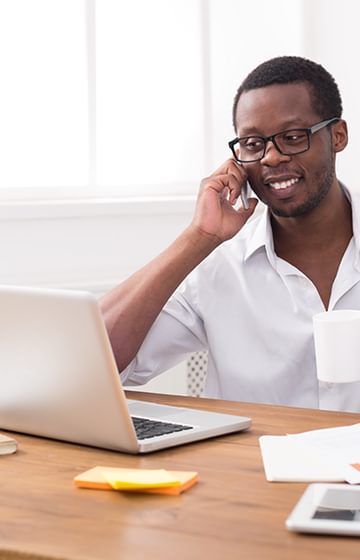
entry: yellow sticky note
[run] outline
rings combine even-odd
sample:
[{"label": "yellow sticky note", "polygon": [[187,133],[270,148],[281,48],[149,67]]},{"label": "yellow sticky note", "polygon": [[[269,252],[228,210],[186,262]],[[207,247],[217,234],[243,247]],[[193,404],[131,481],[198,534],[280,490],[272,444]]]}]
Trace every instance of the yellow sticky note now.
[{"label": "yellow sticky note", "polygon": [[110,474],[109,471],[104,471],[104,477],[111,487],[117,490],[135,488],[152,488],[171,487],[180,485],[180,480],[172,474],[163,469],[132,469],[120,468],[118,469],[114,469]]},{"label": "yellow sticky note", "polygon": [[[104,490],[115,490],[107,480],[116,478],[119,470],[125,470],[114,467],[96,466],[76,476],[73,481],[78,488],[84,488]],[[129,487],[120,489],[128,492],[141,492],[149,494],[155,494],[178,495],[190,488],[198,482],[198,473],[190,471],[165,471],[174,478],[179,481],[179,485],[173,486],[166,486],[156,487],[152,486],[146,487]]]}]

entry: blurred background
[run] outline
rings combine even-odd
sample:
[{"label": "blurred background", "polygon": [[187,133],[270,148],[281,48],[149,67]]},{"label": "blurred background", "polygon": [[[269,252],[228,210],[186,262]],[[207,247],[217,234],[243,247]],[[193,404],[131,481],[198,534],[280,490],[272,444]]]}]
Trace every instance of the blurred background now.
[{"label": "blurred background", "polygon": [[232,101],[237,88],[247,73],[264,60],[279,55],[302,55],[323,64],[334,76],[343,95],[344,117],[348,122],[350,141],[348,148],[338,156],[338,175],[351,190],[360,190],[357,161],[360,151],[360,110],[358,96],[359,9],[357,0],[258,0],[254,2],[243,0],[0,0],[0,263],[0,283],[39,285],[91,290],[99,296],[147,261],[167,245],[190,221],[200,180],[219,166],[230,154],[227,143],[234,135],[231,120]]}]

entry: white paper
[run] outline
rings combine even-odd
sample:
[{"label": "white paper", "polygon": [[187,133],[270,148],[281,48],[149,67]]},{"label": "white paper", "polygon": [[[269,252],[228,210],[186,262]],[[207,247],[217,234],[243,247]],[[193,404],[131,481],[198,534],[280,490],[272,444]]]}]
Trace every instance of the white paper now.
[{"label": "white paper", "polygon": [[320,381],[335,383],[355,382],[360,380],[360,310],[334,310],[316,314],[313,318],[314,335],[317,375]]},{"label": "white paper", "polygon": [[348,469],[350,463],[360,463],[360,423],[349,426],[316,430],[302,433],[283,436],[261,436],[259,439],[266,479],[270,481],[330,482],[346,481]]},{"label": "white paper", "polygon": [[360,471],[356,469],[350,465],[348,465],[344,472],[344,477],[346,482],[350,484],[360,484]]}]

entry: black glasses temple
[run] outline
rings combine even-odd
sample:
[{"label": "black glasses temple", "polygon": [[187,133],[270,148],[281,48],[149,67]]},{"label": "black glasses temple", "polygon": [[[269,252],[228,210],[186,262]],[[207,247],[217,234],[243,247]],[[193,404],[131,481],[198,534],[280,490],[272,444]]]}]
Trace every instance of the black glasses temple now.
[{"label": "black glasses temple", "polygon": [[314,133],[321,129],[326,127],[340,120],[340,118],[338,117],[335,117],[322,121],[316,124],[308,130],[312,133]]}]

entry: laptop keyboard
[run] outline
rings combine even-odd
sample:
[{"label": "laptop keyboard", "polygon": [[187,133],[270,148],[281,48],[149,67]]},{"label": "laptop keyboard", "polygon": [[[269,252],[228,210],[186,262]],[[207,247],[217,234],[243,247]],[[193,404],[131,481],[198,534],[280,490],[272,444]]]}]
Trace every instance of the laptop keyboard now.
[{"label": "laptop keyboard", "polygon": [[165,422],[146,418],[136,417],[132,416],[132,420],[135,428],[136,434],[138,439],[141,440],[172,433],[181,431],[186,430],[193,429],[193,426],[185,425],[174,423]]}]

